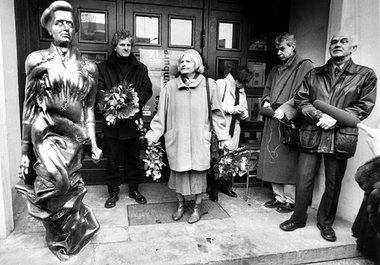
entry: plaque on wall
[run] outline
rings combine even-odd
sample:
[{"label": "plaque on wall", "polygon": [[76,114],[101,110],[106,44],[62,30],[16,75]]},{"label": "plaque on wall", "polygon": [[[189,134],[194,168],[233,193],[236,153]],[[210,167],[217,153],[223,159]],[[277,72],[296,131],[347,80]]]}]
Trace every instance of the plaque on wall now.
[{"label": "plaque on wall", "polygon": [[144,122],[150,122],[153,117],[157,112],[161,88],[163,88],[171,79],[175,78],[175,76],[178,72],[178,60],[184,51],[181,50],[163,49],[147,49],[139,48],[140,61],[146,65],[148,69],[148,74],[151,80],[152,84],[152,97],[148,101],[143,108],[143,116]]}]

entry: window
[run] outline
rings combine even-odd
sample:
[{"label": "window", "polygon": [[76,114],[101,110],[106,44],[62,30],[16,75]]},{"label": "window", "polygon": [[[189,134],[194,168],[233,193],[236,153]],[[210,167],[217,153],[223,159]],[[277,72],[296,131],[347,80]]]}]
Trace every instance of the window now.
[{"label": "window", "polygon": [[248,60],[248,66],[247,66],[252,73],[253,73],[253,77],[248,84],[249,87],[264,87],[265,83],[265,77],[266,67],[266,63],[261,61]]},{"label": "window", "polygon": [[103,43],[108,43],[107,21],[107,11],[91,11],[79,10],[80,15],[79,17],[80,21],[79,42]]},{"label": "window", "polygon": [[169,20],[169,46],[191,47],[195,46],[194,45],[193,38],[193,19],[191,19],[175,18],[171,17]]},{"label": "window", "polygon": [[161,44],[159,27],[160,23],[160,17],[156,16],[146,15],[136,15],[135,18],[135,40],[136,44],[145,45],[150,45],[157,46]]},{"label": "window", "polygon": [[217,48],[220,49],[240,49],[240,24],[237,23],[221,22],[218,21],[218,39]]},{"label": "window", "polygon": [[217,58],[217,79],[226,77],[229,72],[231,71],[231,69],[235,68],[239,65],[240,61],[240,59],[238,58]]}]

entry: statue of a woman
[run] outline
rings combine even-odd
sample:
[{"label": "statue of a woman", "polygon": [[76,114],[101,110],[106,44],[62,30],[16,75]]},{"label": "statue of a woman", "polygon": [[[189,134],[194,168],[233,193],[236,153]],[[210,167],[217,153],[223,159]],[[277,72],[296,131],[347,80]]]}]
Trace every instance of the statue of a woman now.
[{"label": "statue of a woman", "polygon": [[48,247],[59,259],[64,260],[77,253],[99,229],[99,225],[91,209],[81,202],[87,191],[79,171],[82,165],[83,145],[88,142],[91,144],[92,158],[95,162],[100,159],[102,152],[97,146],[95,132],[94,106],[96,93],[97,75],[97,69],[94,63],[82,60],[79,50],[71,45],[74,35],[78,30],[79,24],[72,7],[67,1],[55,1],[44,12],[41,17],[41,25],[47,29],[53,39],[50,49],[32,52],[25,61],[26,75],[25,98],[23,108],[22,156],[19,172],[19,177],[25,179],[29,165],[28,149],[31,143],[37,160],[33,167],[37,174],[33,187],[25,185],[16,185],[16,189],[23,194],[26,199],[29,213],[42,221],[46,229],[46,238]]}]

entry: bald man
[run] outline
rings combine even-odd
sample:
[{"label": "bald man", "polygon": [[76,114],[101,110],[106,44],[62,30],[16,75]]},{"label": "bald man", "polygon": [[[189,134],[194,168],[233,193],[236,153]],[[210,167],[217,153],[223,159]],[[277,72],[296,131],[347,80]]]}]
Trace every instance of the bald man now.
[{"label": "bald man", "polygon": [[325,179],[325,189],[317,212],[317,225],[323,238],[328,241],[336,241],[336,235],[332,227],[336,214],[342,181],[347,165],[347,159],[354,155],[356,148],[358,136],[358,128],[342,126],[332,117],[315,108],[312,103],[316,100],[320,100],[333,106],[346,111],[360,120],[364,120],[371,112],[374,106],[376,97],[376,83],[377,79],[373,70],[367,67],[355,64],[351,58],[351,54],[356,51],[357,47],[352,37],[345,33],[338,33],[331,38],[329,49],[331,57],[325,65],[312,69],[305,77],[294,99],[296,108],[303,120],[300,130],[299,143],[300,152],[299,159],[299,178],[296,185],[296,200],[294,212],[290,219],[280,224],[280,228],[285,231],[292,231],[306,225],[308,207],[312,199],[314,180],[320,166],[322,158],[324,159]]}]

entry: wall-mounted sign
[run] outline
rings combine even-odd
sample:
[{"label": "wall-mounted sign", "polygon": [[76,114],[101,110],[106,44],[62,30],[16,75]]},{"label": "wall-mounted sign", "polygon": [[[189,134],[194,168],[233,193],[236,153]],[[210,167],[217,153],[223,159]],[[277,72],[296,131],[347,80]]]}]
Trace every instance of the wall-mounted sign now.
[{"label": "wall-mounted sign", "polygon": [[161,88],[163,88],[167,82],[174,78],[178,71],[178,60],[181,55],[184,51],[174,50],[144,49],[140,48],[139,51],[139,57],[140,61],[146,65],[148,69],[148,74],[151,80],[152,84],[153,94],[151,98],[143,108],[143,116],[145,122],[150,122],[153,117],[156,113],[158,109],[158,105]]}]

